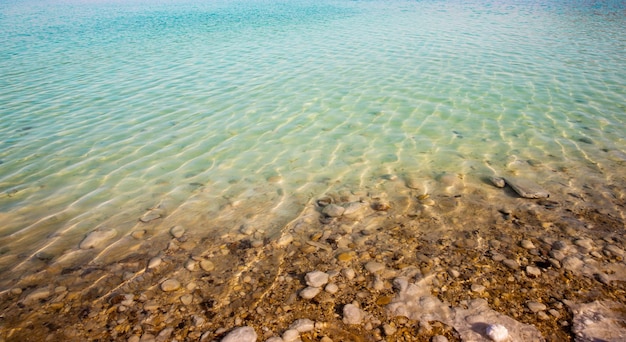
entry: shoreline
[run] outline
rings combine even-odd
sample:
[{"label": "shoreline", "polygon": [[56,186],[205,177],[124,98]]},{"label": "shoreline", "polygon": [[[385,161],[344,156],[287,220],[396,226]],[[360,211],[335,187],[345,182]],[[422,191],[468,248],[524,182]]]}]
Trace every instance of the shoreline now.
[{"label": "shoreline", "polygon": [[[489,341],[485,331],[491,324],[504,324],[511,336],[530,336],[551,341],[582,341],[597,331],[580,317],[594,313],[606,318],[603,332],[626,335],[623,325],[626,320],[626,277],[624,221],[613,212],[623,209],[623,196],[617,183],[612,211],[598,207],[602,201],[587,201],[551,188],[549,199],[521,199],[510,188],[498,189],[485,181],[473,187],[458,175],[440,176],[437,187],[426,192],[406,176],[382,175],[379,188],[365,190],[341,188],[313,197],[298,214],[274,212],[264,221],[253,206],[233,208],[237,229],[204,231],[195,226],[196,220],[206,220],[216,227],[227,224],[228,215],[212,221],[207,217],[186,218],[173,227],[167,217],[143,222],[121,243],[103,249],[94,260],[77,267],[62,267],[60,262],[51,263],[1,295],[3,341],[100,339],[131,341],[188,340],[219,341],[237,326],[252,326],[261,342],[279,336],[310,341],[421,341],[444,337],[450,341]],[[307,285],[307,274],[317,271],[328,275],[326,284]],[[307,328],[294,334],[290,326],[303,319]],[[267,228],[275,225],[283,228],[276,231]]]}]

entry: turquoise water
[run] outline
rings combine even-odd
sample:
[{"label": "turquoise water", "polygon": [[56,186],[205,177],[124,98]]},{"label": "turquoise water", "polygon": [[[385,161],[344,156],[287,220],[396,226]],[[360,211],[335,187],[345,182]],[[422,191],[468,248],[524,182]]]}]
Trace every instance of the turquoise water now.
[{"label": "turquoise water", "polygon": [[54,260],[77,250],[83,236],[94,229],[116,229],[115,243],[143,224],[137,221],[148,209],[162,206],[172,226],[178,218],[205,220],[203,229],[238,229],[237,217],[273,211],[286,218],[296,214],[309,200],[334,187],[376,188],[384,174],[414,175],[428,192],[432,180],[445,173],[461,174],[469,189],[484,176],[509,172],[540,181],[544,186],[565,185],[572,188],[624,178],[623,169],[626,159],[626,7],[623,2],[547,1],[462,2],[452,1],[172,1],[16,1],[0,3],[0,271],[33,268],[42,252]]}]

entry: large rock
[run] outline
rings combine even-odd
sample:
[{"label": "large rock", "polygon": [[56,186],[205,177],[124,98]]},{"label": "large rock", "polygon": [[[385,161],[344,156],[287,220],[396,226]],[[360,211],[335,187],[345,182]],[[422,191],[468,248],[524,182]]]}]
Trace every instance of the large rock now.
[{"label": "large rock", "polygon": [[603,341],[609,342],[626,341],[626,305],[617,302],[609,301],[595,301],[590,303],[580,304],[567,301],[566,302],[574,314],[572,331],[575,335],[575,341],[580,342]]},{"label": "large rock", "polygon": [[549,197],[549,193],[538,185],[530,181],[523,179],[519,179],[508,177],[504,179],[508,185],[520,196],[524,198],[536,199]]}]

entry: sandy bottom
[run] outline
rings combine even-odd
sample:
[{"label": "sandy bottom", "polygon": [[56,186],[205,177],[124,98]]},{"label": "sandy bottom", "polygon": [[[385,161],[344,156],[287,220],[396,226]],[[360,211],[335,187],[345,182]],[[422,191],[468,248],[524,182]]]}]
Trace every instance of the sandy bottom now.
[{"label": "sandy bottom", "polygon": [[[289,339],[289,327],[299,319],[310,319],[315,326],[295,334],[303,341],[421,341],[440,340],[487,341],[487,326],[500,323],[508,328],[512,340],[582,341],[600,338],[617,341],[626,336],[626,276],[624,224],[625,184],[603,184],[603,192],[594,191],[594,185],[578,191],[561,187],[547,188],[550,198],[530,199],[520,198],[510,187],[498,188],[483,179],[471,184],[457,175],[440,175],[437,186],[426,192],[404,175],[383,175],[375,190],[335,187],[323,194],[315,194],[296,212],[259,211],[260,203],[232,203],[222,209],[230,214],[217,217],[200,214],[201,200],[172,215],[151,215],[112,247],[101,248],[94,242],[98,255],[83,263],[79,252],[56,260],[41,260],[38,271],[15,280],[15,286],[2,292],[0,299],[0,341],[219,341],[237,326],[253,327],[261,342],[278,335]],[[329,279],[310,287],[305,276],[313,270],[327,273]],[[584,305],[595,303],[609,310],[601,314]],[[356,317],[345,310],[348,304],[357,311]]]}]

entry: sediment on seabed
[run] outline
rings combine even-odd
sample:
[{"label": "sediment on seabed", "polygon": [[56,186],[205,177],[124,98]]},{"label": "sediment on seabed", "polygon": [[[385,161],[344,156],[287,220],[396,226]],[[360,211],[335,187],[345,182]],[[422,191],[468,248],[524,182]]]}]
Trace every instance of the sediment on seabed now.
[{"label": "sediment on seabed", "polygon": [[[408,175],[385,175],[369,188],[330,185],[324,193],[234,201],[221,208],[220,215],[202,214],[202,194],[170,213],[157,205],[140,218],[133,230],[121,237],[106,231],[90,232],[73,253],[42,263],[38,271],[17,278],[1,295],[1,338],[6,341],[114,340],[141,341],[220,341],[234,331],[249,339],[280,341],[489,341],[504,336],[514,341],[584,341],[596,339],[615,341],[626,338],[626,279],[623,184],[590,185],[583,190],[565,189],[559,185],[530,183],[540,198],[523,198],[514,190],[494,177],[469,181],[459,174],[442,174],[427,186]],[[287,203],[303,203],[287,210],[280,205]],[[113,244],[101,242],[117,238]]]}]

